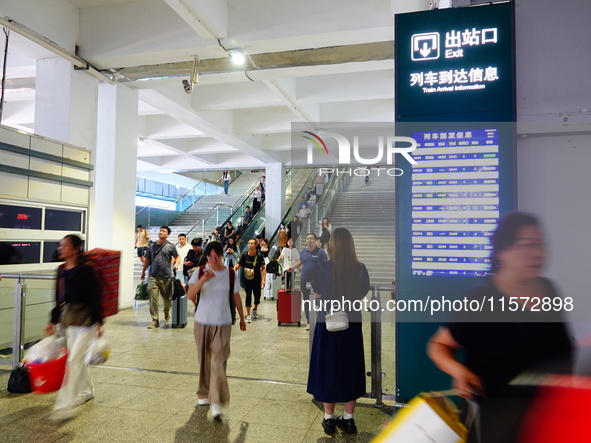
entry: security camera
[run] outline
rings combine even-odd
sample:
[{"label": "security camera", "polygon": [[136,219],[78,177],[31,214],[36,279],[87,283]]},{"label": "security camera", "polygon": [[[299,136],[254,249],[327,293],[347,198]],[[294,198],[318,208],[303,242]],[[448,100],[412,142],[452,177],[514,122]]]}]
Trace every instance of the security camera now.
[{"label": "security camera", "polygon": [[189,94],[192,92],[193,88],[193,84],[187,80],[185,79],[186,80],[182,80],[183,87],[185,92]]}]

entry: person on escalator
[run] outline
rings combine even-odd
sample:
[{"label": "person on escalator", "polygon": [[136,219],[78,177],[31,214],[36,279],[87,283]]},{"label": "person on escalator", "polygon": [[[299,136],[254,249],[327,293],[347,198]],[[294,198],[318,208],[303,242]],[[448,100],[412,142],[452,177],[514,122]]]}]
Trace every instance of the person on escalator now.
[{"label": "person on escalator", "polygon": [[253,192],[252,209],[252,216],[254,217],[259,210],[260,210],[262,201],[262,193],[261,186],[259,185],[258,184]]}]

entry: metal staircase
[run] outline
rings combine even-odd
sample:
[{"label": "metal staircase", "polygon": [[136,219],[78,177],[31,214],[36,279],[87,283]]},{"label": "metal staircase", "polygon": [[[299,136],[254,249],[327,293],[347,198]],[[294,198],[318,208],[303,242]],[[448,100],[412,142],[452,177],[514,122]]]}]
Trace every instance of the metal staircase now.
[{"label": "metal staircase", "polygon": [[172,231],[169,241],[176,243],[176,238],[179,233],[188,233],[199,221],[205,220],[202,227],[197,226],[196,230],[199,234],[189,235],[191,238],[211,233],[214,228],[219,226],[226,221],[233,211],[234,207],[261,177],[264,174],[260,172],[255,173],[243,172],[230,186],[228,195],[223,194],[207,196],[202,197],[176,219],[170,226]]},{"label": "metal staircase", "polygon": [[[187,234],[189,243],[194,237],[202,237],[212,232],[215,227],[218,227],[225,222],[232,212],[236,205],[242,201],[245,193],[253,188],[253,185],[262,177],[263,173],[259,172],[254,173],[244,172],[234,181],[230,184],[228,196],[223,193],[216,195],[207,195],[200,198],[190,207],[172,222],[169,226],[171,229],[171,233],[168,239],[171,243],[176,244],[178,240],[178,235],[182,233]],[[142,266],[140,260],[136,255],[134,265],[134,279],[139,280],[141,273]],[[156,240],[158,237],[159,226],[153,226],[149,228],[151,240]],[[197,224],[201,221],[201,225]]]}]

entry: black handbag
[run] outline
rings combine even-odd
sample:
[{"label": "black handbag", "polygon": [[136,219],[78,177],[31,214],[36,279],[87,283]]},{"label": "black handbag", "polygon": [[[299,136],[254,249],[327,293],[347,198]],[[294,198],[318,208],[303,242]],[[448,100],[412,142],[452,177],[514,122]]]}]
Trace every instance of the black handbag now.
[{"label": "black handbag", "polygon": [[185,295],[185,290],[182,285],[179,279],[175,279],[173,285],[173,293],[172,300],[175,300]]},{"label": "black handbag", "polygon": [[8,382],[8,391],[12,393],[28,393],[32,392],[30,384],[29,373],[27,367],[19,367],[12,370]]},{"label": "black handbag", "polygon": [[275,260],[269,262],[266,266],[266,272],[272,274],[281,274],[281,268],[279,263]]}]

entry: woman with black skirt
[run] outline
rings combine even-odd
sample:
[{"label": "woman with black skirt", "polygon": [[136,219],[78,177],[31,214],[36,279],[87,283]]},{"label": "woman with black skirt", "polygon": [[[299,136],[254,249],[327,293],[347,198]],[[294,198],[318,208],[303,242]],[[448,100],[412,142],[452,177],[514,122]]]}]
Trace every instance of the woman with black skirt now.
[{"label": "woman with black skirt", "polygon": [[[353,416],[357,399],[366,393],[366,382],[361,311],[347,310],[349,325],[347,329],[335,332],[328,331],[325,322],[326,311],[319,311],[313,339],[307,390],[318,401],[324,403],[324,419],[322,423],[325,433],[334,434],[337,426],[347,433],[353,434],[357,432]],[[329,261],[322,262],[317,265],[312,285],[317,298],[321,298],[323,302],[333,300],[347,300],[351,302],[362,299],[369,291],[369,276],[365,265],[357,260],[353,239],[350,232],[344,228],[336,228],[331,236],[328,245]],[[344,403],[344,414],[336,418],[334,412],[336,403]]]}]

